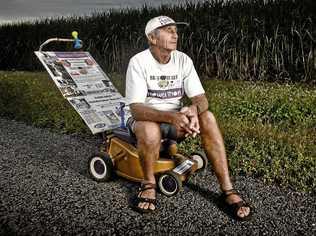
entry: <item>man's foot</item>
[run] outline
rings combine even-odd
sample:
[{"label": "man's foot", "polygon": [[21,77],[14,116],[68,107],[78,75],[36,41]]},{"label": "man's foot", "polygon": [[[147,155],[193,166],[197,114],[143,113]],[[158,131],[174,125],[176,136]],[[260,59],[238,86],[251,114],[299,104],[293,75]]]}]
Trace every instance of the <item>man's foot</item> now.
[{"label": "man's foot", "polygon": [[241,220],[248,220],[251,215],[251,208],[249,204],[242,200],[239,193],[234,189],[230,189],[230,190],[223,191],[221,198],[225,203],[229,211],[236,219]]},{"label": "man's foot", "polygon": [[156,208],[156,184],[150,183],[142,183],[136,198],[135,207],[136,210],[143,213],[153,212]]}]

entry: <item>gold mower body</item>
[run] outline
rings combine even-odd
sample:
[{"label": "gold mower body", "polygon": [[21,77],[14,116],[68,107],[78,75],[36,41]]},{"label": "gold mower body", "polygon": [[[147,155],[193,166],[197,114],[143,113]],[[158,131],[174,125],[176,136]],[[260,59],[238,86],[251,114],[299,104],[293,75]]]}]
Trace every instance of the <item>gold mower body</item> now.
[{"label": "gold mower body", "polygon": [[[137,140],[130,136],[128,130],[119,128],[121,129],[116,129],[109,135],[104,136],[104,144],[101,148],[101,151],[91,156],[88,163],[90,176],[98,182],[103,182],[110,181],[115,174],[132,181],[139,182],[143,181],[144,175],[136,146]],[[192,174],[205,168],[208,162],[207,158],[204,152],[197,152],[188,157],[178,153],[176,142],[169,139],[164,139],[162,142],[159,159],[154,162],[154,172],[159,191],[167,196],[172,196],[178,193],[182,188],[183,182],[187,181]]]}]

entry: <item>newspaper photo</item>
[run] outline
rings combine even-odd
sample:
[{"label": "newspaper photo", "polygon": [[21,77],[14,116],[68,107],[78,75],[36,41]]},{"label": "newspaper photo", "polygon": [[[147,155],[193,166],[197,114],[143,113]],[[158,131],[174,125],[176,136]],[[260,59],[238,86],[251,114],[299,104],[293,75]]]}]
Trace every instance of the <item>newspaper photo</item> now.
[{"label": "newspaper photo", "polygon": [[129,108],[126,104],[125,98],[121,95],[113,85],[109,78],[88,52],[63,52],[41,51],[36,51],[35,53],[48,72],[50,76],[62,94],[69,102],[79,114],[90,129],[93,134],[124,126],[128,118],[131,114]]}]

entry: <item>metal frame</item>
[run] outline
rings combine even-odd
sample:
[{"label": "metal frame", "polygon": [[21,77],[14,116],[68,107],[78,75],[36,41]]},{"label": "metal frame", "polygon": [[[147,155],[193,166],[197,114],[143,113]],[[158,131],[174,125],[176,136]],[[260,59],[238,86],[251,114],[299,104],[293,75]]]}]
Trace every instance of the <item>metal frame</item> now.
[{"label": "metal frame", "polygon": [[51,42],[55,41],[60,42],[73,42],[77,39],[73,39],[57,38],[51,38],[45,41],[45,42],[40,45],[39,50],[41,52],[43,47]]}]

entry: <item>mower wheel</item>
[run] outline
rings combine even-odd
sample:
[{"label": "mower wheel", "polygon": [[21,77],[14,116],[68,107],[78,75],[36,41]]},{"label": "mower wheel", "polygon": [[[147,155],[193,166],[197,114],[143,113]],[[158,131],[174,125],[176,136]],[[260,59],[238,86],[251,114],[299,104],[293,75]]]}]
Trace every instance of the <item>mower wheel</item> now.
[{"label": "mower wheel", "polygon": [[167,171],[159,176],[158,183],[159,190],[165,195],[169,197],[174,195],[178,193],[182,188],[182,182],[178,175],[175,173],[171,171]]},{"label": "mower wheel", "polygon": [[190,157],[190,159],[196,161],[198,165],[198,168],[196,172],[202,171],[203,170],[207,167],[208,163],[208,159],[204,151],[197,151],[193,153],[192,153]]},{"label": "mower wheel", "polygon": [[96,153],[90,157],[88,164],[89,172],[92,178],[98,182],[106,182],[110,180],[113,174],[113,169],[114,169],[112,160],[108,154],[104,153]]}]

